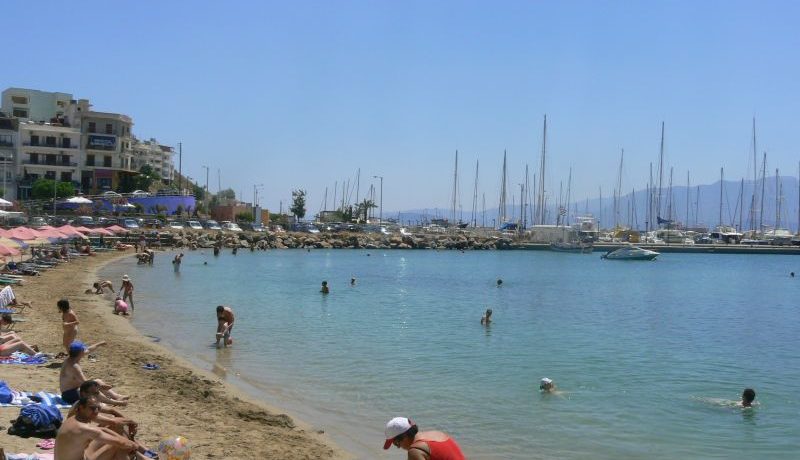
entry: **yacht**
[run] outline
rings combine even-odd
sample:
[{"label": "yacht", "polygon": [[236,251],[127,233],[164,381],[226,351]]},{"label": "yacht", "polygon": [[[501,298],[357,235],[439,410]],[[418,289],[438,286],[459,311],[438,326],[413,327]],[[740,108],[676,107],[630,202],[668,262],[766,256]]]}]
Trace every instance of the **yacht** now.
[{"label": "yacht", "polygon": [[612,250],[602,256],[603,259],[616,260],[654,260],[660,253],[631,245],[627,245],[622,247]]}]

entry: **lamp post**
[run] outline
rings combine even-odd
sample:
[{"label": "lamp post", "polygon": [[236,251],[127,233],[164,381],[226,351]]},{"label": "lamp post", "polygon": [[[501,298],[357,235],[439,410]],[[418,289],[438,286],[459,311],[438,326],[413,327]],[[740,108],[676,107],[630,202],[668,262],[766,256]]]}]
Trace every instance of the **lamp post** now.
[{"label": "lamp post", "polygon": [[383,191],[382,193],[383,187],[383,176],[374,175],[373,178],[379,178],[380,180],[380,201],[379,220],[379,224],[382,224],[382,199]]},{"label": "lamp post", "polygon": [[204,201],[206,208],[206,212],[208,213],[209,211],[208,206],[209,202],[208,193],[208,187],[209,167],[206,165],[202,165],[200,166],[206,170],[206,184],[205,188]]}]

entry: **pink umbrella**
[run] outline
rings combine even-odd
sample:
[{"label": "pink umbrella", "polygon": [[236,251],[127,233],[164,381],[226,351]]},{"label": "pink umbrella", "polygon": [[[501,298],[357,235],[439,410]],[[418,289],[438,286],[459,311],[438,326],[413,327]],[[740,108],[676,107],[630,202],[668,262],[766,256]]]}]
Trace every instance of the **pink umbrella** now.
[{"label": "pink umbrella", "polygon": [[10,238],[21,240],[32,240],[37,238],[40,236],[38,232],[26,227],[15,227],[7,232],[6,236]]},{"label": "pink umbrella", "polygon": [[83,226],[78,226],[80,227],[75,227],[75,230],[81,233],[90,233],[91,231],[92,230]]},{"label": "pink umbrella", "polygon": [[9,256],[15,256],[20,255],[20,251],[16,249],[0,244],[0,256],[4,257]]},{"label": "pink umbrella", "polygon": [[43,227],[38,230],[39,235],[48,238],[54,238],[63,239],[68,237],[68,235],[59,231],[53,228],[46,229]]},{"label": "pink umbrella", "polygon": [[101,227],[97,227],[97,228],[90,229],[89,235],[90,234],[98,234],[108,236],[114,236],[114,233],[110,231],[107,229]]},{"label": "pink umbrella", "polygon": [[126,233],[130,232],[126,229],[117,225],[113,225],[105,228],[105,229],[114,233]]}]

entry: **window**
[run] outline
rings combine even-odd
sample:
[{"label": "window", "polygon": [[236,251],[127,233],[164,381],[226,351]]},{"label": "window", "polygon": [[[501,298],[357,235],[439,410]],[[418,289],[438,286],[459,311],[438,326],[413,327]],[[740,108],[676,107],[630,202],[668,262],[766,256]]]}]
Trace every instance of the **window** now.
[{"label": "window", "polygon": [[71,182],[72,180],[72,173],[70,172],[61,172],[60,177],[60,181],[65,182]]},{"label": "window", "polygon": [[38,146],[39,144],[39,136],[35,135],[31,135],[30,145],[33,146]]},{"label": "window", "polygon": [[40,156],[36,153],[31,153],[29,157],[30,159],[30,164],[38,164],[38,156]]},{"label": "window", "polygon": [[56,175],[55,171],[47,171],[45,174],[45,178],[50,180],[54,180],[56,179]]},{"label": "window", "polygon": [[110,156],[104,156],[104,160],[103,165],[105,167],[112,167],[112,157]]},{"label": "window", "polygon": [[88,154],[86,160],[86,166],[95,166],[95,155],[91,154]]},{"label": "window", "polygon": [[12,96],[12,102],[18,104],[28,104],[28,98],[25,96]]},{"label": "window", "polygon": [[47,136],[45,139],[45,145],[49,147],[55,147],[56,145],[56,138],[51,136]]},{"label": "window", "polygon": [[108,124],[108,122],[105,126],[105,133],[108,134],[113,134],[113,128],[112,124]]},{"label": "window", "polygon": [[45,157],[45,164],[50,165],[56,165],[56,161],[57,157],[55,154],[46,154]]},{"label": "window", "polygon": [[88,132],[93,133],[97,132],[96,131],[96,123],[94,122],[89,122],[88,125]]},{"label": "window", "polygon": [[58,107],[62,107],[62,109],[65,105],[65,101],[62,101],[60,100],[56,102],[56,103]]},{"label": "window", "polygon": [[11,134],[7,135],[0,134],[0,146],[4,146],[11,147],[13,146],[12,138]]},{"label": "window", "polygon": [[69,138],[63,138],[62,141],[62,147],[65,148],[71,148],[71,139]]},{"label": "window", "polygon": [[12,114],[15,117],[23,118],[27,118],[28,116],[28,112],[26,109],[14,108]]},{"label": "window", "polygon": [[70,164],[70,156],[68,155],[61,155],[61,164],[64,165],[69,166]]}]

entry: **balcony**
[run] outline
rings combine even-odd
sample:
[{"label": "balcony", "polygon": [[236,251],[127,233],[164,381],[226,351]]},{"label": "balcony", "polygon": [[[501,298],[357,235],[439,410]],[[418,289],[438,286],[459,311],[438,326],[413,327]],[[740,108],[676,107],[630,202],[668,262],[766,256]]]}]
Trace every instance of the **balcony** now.
[{"label": "balcony", "polygon": [[14,147],[14,146],[13,142],[4,141],[0,141],[0,147]]},{"label": "balcony", "polygon": [[41,161],[23,160],[21,164],[28,166],[35,166],[58,167],[65,167],[72,168],[77,167],[77,163],[73,162],[51,162]]},{"label": "balcony", "polygon": [[78,148],[77,144],[70,143],[69,147],[62,144],[60,146],[58,143],[54,144],[45,144],[39,143],[23,142],[22,146],[31,147],[43,148],[62,149],[76,149]]}]

